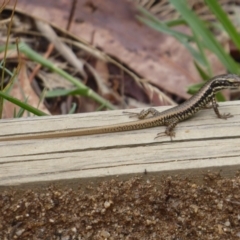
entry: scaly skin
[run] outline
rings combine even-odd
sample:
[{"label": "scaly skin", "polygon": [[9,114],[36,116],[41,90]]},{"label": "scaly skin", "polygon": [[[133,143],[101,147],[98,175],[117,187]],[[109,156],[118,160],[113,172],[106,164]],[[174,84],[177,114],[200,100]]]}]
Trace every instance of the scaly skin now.
[{"label": "scaly skin", "polygon": [[[187,119],[191,117],[203,108],[208,106],[209,103],[212,103],[213,110],[214,110],[218,118],[225,119],[233,116],[230,114],[220,114],[218,108],[215,98],[215,94],[220,91],[224,89],[234,89],[240,87],[240,77],[234,74],[224,74],[215,77],[205,83],[205,85],[194,95],[189,99],[182,104],[159,113],[155,108],[151,108],[144,110],[139,113],[131,113],[130,117],[136,117],[141,120],[125,123],[106,126],[80,129],[74,130],[63,131],[22,135],[17,135],[5,136],[0,139],[0,141],[21,140],[53,138],[54,138],[89,135],[108,133],[127,131],[149,128],[159,126],[166,126],[165,132],[157,134],[157,138],[163,135],[168,135],[172,139],[175,135],[174,129],[178,123]],[[149,114],[153,115],[149,118],[144,118]]]}]

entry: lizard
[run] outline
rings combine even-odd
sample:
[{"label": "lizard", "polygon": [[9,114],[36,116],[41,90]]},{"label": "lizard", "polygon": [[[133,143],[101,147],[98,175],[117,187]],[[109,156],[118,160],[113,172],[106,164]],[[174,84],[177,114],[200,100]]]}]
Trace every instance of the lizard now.
[{"label": "lizard", "polygon": [[[115,124],[106,126],[95,127],[89,128],[83,128],[72,130],[65,131],[67,130],[52,132],[44,133],[32,133],[25,135],[12,135],[4,136],[0,141],[20,140],[41,139],[51,138],[66,137],[89,135],[127,131],[142,129],[160,126],[166,126],[165,132],[161,132],[157,134],[156,138],[165,135],[169,136],[172,139],[175,135],[174,129],[178,123],[187,119],[191,117],[195,114],[200,110],[206,107],[209,108],[209,104],[210,104],[218,118],[222,119],[226,119],[233,116],[229,113],[220,114],[217,103],[215,97],[216,93],[224,89],[237,89],[240,85],[240,76],[233,74],[223,74],[214,77],[205,83],[196,94],[192,96],[182,104],[176,106],[161,112],[157,111],[155,108],[150,108],[137,113],[123,112],[126,113],[131,114],[130,117],[137,117],[139,120],[126,123]],[[151,113],[151,117],[145,118]]]}]

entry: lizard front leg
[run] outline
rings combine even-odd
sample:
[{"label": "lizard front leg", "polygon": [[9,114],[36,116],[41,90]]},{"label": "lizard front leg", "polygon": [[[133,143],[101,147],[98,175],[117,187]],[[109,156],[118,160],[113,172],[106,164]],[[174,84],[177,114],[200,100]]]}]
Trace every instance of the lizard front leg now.
[{"label": "lizard front leg", "polygon": [[218,105],[214,96],[212,99],[212,106],[214,110],[214,111],[216,114],[218,118],[225,119],[232,117],[234,116],[229,113],[220,114],[219,110],[218,109]]},{"label": "lizard front leg", "polygon": [[153,117],[156,116],[157,116],[161,113],[154,108],[150,108],[146,110],[142,110],[140,113],[135,113],[124,111],[123,113],[131,115],[129,117],[131,118],[136,117],[141,120],[142,119],[146,118],[150,113]]}]

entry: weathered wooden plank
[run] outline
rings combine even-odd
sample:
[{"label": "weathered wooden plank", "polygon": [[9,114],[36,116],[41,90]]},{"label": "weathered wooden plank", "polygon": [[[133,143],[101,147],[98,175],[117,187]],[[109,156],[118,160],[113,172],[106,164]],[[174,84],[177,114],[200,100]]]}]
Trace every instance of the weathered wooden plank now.
[{"label": "weathered wooden plank", "polygon": [[[226,170],[228,175],[240,168],[240,101],[221,104],[220,111],[233,113],[234,117],[227,120],[218,119],[212,110],[203,110],[193,118],[178,125],[176,131],[176,137],[172,143],[168,137],[154,138],[157,132],[164,131],[165,127],[161,127],[128,132],[76,137],[55,139],[0,142],[0,186],[26,183],[81,178],[87,178],[117,175],[144,173],[145,169],[149,173],[155,172],[159,173],[172,172],[179,173],[188,171],[195,174],[203,169],[219,169]],[[65,116],[20,119],[9,121],[5,120],[0,123],[0,136],[17,133],[28,133],[48,131],[105,125],[131,121],[128,117],[122,115],[122,111],[113,111],[88,114],[81,114]],[[158,108],[162,110],[167,108]]]}]

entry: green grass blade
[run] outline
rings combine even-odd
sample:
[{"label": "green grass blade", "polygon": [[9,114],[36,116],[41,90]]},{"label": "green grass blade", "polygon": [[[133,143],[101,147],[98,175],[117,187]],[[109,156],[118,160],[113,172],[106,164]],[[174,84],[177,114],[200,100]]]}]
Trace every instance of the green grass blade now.
[{"label": "green grass blade", "polygon": [[192,94],[190,95],[194,95],[198,90],[199,92],[199,90],[204,84],[204,82],[200,82],[200,83],[195,84],[188,87],[188,89],[187,93]]},{"label": "green grass blade", "polygon": [[207,80],[211,78],[212,75],[210,75],[202,69],[200,65],[196,62],[194,60],[194,64],[196,68],[198,71],[198,72],[203,80]]},{"label": "green grass blade", "polygon": [[171,4],[176,8],[176,10],[180,12],[182,16],[186,21],[193,31],[201,37],[201,40],[204,44],[206,46],[213,52],[217,55],[219,59],[230,72],[238,74],[240,73],[240,69],[238,64],[226,53],[222,47],[219,42],[218,43],[212,34],[206,27],[204,23],[198,18],[196,14],[187,7],[187,4],[185,0],[170,0]]},{"label": "green grass blade", "polygon": [[[17,114],[16,113],[15,111],[16,116],[14,117],[16,118],[21,118],[23,115],[25,111],[25,109],[24,108],[20,108]],[[28,100],[28,97],[25,101],[26,104]]]},{"label": "green grass blade", "polygon": [[75,103],[73,103],[71,108],[68,114],[74,114],[75,110],[76,112],[77,104]]},{"label": "green grass blade", "polygon": [[162,22],[152,14],[145,9],[141,7],[138,7],[138,10],[141,15],[137,15],[136,18],[142,22],[157,30],[170,35],[175,36],[173,37],[177,36],[180,38],[186,39],[186,40],[190,41],[194,40],[192,36],[182,33],[172,29],[166,24],[163,22]]},{"label": "green grass blade", "polygon": [[226,31],[229,35],[231,39],[235,44],[238,49],[240,49],[240,36],[235,27],[230,20],[227,15],[222,8],[218,1],[209,0],[205,0],[206,3],[210,9],[215,15],[219,21],[223,26]]},{"label": "green grass blade", "polygon": [[[78,88],[81,89],[84,94],[84,96],[91,98],[100,104],[110,109],[115,109],[115,107],[109,102],[103,98],[91,89],[86,86],[77,79],[73,77],[69,74],[63,70],[57,67],[57,66],[47,59],[46,59],[39,54],[33,50],[27,45],[24,43],[19,43],[19,48],[20,52],[24,53],[28,58],[38,63],[54,72],[55,72],[60,75],[73,84]],[[8,49],[16,49],[16,45],[10,45],[9,44]],[[4,48],[0,46],[0,52],[4,50]]]},{"label": "green grass blade", "polygon": [[33,107],[32,106],[17,99],[12,97],[5,93],[1,91],[0,92],[0,97],[1,97],[15,104],[20,107],[25,109],[25,110],[30,112],[38,116],[47,116],[49,115]]},{"label": "green grass blade", "polygon": [[[197,62],[200,64],[204,67],[207,71],[207,75],[212,76],[212,70],[209,62],[207,58],[205,53],[203,44],[200,40],[198,35],[194,32],[193,32],[195,40],[199,50],[201,57],[201,59],[204,64],[203,63],[202,65],[200,61]],[[196,60],[195,62],[197,63]]]},{"label": "green grass blade", "polygon": [[57,89],[49,91],[46,91],[45,96],[47,98],[51,98],[61,96],[77,95],[84,95],[82,90],[77,88],[73,88],[75,89]]},{"label": "green grass blade", "polygon": [[164,24],[169,27],[172,27],[182,25],[186,25],[186,21],[185,20],[181,18],[182,19],[176,19],[168,21],[164,21]]},{"label": "green grass blade", "polygon": [[[200,45],[200,41],[196,38],[196,34],[194,37],[184,34],[172,29],[169,27],[163,22],[162,22],[146,10],[140,7],[139,8],[138,8],[141,15],[136,17],[138,18],[137,19],[152,28],[163,33],[165,33],[174,37],[186,47],[191,54],[195,60],[197,62],[206,68],[210,72],[211,72],[211,68],[209,63],[208,63],[207,59],[203,50],[203,46],[199,46]],[[197,42],[198,47],[200,51],[198,51],[189,43],[191,42]],[[201,45],[203,45],[202,42]]]}]

